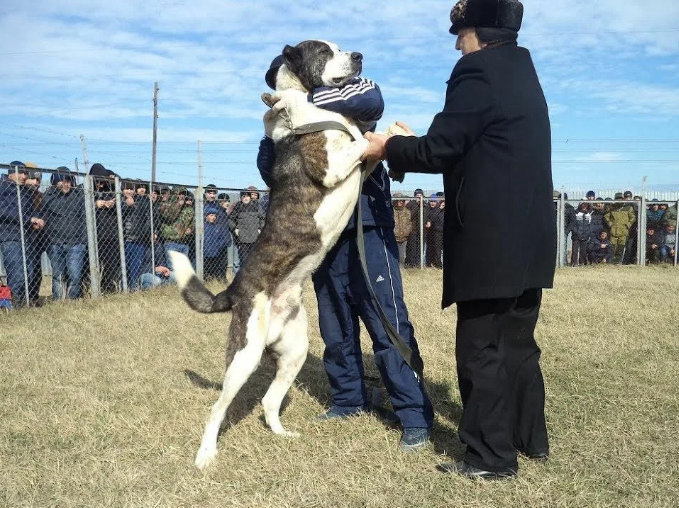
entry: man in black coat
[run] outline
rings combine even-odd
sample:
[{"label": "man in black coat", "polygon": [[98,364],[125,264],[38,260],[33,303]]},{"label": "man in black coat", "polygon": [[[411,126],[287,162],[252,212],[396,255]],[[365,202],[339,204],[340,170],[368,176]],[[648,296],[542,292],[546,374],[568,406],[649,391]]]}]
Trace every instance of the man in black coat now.
[{"label": "man in black coat", "polygon": [[[549,451],[544,412],[545,389],[539,364],[540,350],[533,336],[541,302],[542,288],[553,287],[557,240],[555,212],[552,199],[551,138],[547,105],[529,52],[516,44],[524,6],[515,0],[460,0],[451,11],[451,33],[458,35],[456,48],[463,52],[450,77],[443,111],[436,115],[427,134],[418,138],[402,123],[410,136],[365,135],[371,142],[363,157],[386,159],[393,175],[409,172],[442,173],[447,203],[444,218],[444,274],[442,308],[457,304],[456,360],[463,413],[459,426],[460,439],[467,445],[464,461],[443,465],[442,470],[478,478],[503,478],[515,476],[518,470],[517,451],[536,459],[546,460]],[[492,238],[493,249],[484,248]]]}]

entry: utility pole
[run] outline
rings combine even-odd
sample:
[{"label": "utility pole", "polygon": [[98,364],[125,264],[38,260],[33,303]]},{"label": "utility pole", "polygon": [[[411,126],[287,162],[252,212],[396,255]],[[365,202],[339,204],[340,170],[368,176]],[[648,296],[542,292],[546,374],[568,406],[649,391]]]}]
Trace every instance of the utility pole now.
[{"label": "utility pole", "polygon": [[89,165],[87,151],[86,143],[84,135],[81,134],[80,136],[82,151],[83,151],[84,159],[83,161],[86,173],[89,173]]},{"label": "utility pole", "polygon": [[153,132],[152,155],[152,170],[151,181],[152,183],[156,181],[156,157],[157,135],[157,122],[158,114],[157,116],[158,93],[159,89],[158,86],[158,82],[154,82],[154,95],[153,102],[154,106],[153,115]]}]

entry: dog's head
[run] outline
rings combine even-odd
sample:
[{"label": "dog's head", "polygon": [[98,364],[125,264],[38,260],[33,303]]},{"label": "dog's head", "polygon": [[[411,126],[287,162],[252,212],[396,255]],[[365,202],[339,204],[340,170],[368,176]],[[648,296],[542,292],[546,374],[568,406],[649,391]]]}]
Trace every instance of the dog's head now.
[{"label": "dog's head", "polygon": [[362,53],[341,51],[337,45],[331,42],[316,40],[306,40],[295,46],[286,45],[283,51],[284,64],[281,68],[277,80],[277,89],[294,88],[294,81],[298,81],[306,91],[310,92],[315,88],[323,86],[336,87],[342,87],[351,79],[359,75],[362,70]]}]

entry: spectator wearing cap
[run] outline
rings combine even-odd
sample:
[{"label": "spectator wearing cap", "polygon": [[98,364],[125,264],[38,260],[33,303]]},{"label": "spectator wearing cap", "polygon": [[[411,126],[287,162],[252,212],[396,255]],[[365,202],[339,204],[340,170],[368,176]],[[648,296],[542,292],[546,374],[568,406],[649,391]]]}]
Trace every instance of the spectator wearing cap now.
[{"label": "spectator wearing cap", "polygon": [[405,200],[403,200],[403,193],[393,193],[394,203],[394,216],[395,226],[394,231],[399,253],[399,263],[401,267],[404,267],[406,252],[408,238],[412,231],[412,212],[407,208]]},{"label": "spectator wearing cap", "polygon": [[226,281],[226,270],[228,258],[228,248],[231,244],[231,238],[228,226],[228,219],[221,209],[215,202],[205,204],[204,209],[204,249],[203,253],[204,259],[204,280],[217,279],[224,282]]},{"label": "spectator wearing cap", "polygon": [[32,192],[24,185],[27,175],[27,171],[23,163],[19,161],[12,161],[7,175],[3,175],[0,181],[0,248],[7,278],[7,283],[12,293],[15,308],[27,305],[30,301],[30,295],[26,290],[27,282],[32,281],[34,264],[25,258],[31,252],[28,243],[31,239],[29,233],[33,229],[39,229],[45,226],[34,206]]},{"label": "spectator wearing cap", "polygon": [[659,231],[664,221],[665,214],[664,210],[660,209],[659,203],[657,198],[650,203],[646,212],[647,216],[647,225],[652,226]]},{"label": "spectator wearing cap", "polygon": [[418,188],[414,191],[413,196],[415,199],[408,201],[406,206],[411,213],[411,232],[407,241],[406,250],[405,267],[420,267],[421,263],[422,245],[421,246],[422,231],[421,216],[423,221],[423,215],[426,210],[424,207],[423,198],[424,194],[423,190]]},{"label": "spectator wearing cap", "polygon": [[221,278],[224,280],[228,263],[228,247],[232,245],[232,238],[228,222],[228,213],[229,201],[228,194],[224,193],[219,193],[217,188],[214,184],[210,184],[205,188],[204,199],[204,209],[209,206],[216,206],[217,212],[215,222],[219,228],[222,228],[227,238],[227,247],[224,251],[223,256],[218,257],[213,261],[216,263],[223,263],[223,266],[219,266],[214,269],[221,274]]},{"label": "spectator wearing cap", "polygon": [[45,219],[45,231],[49,241],[48,254],[52,268],[52,299],[56,301],[64,298],[75,299],[82,296],[82,282],[86,258],[86,250],[87,240],[84,190],[75,188],[73,176],[69,173],[59,173],[57,177],[61,183],[58,191],[50,194],[45,200],[43,206],[43,215]]},{"label": "spectator wearing cap", "polygon": [[444,213],[439,204],[439,198],[437,194],[431,194],[429,201],[429,207],[427,211],[425,227],[426,261],[426,267],[442,268],[443,229],[444,217]]},{"label": "spectator wearing cap", "polygon": [[591,190],[589,190],[586,194],[586,200],[590,201],[595,200],[596,200],[596,196],[595,191]]},{"label": "spectator wearing cap", "polygon": [[[238,253],[240,264],[244,263],[251,250],[254,243],[258,237],[264,224],[264,216],[258,202],[252,200],[253,194],[259,195],[251,190],[255,187],[250,187],[240,192],[241,200],[235,204],[229,218],[229,226],[230,230],[233,234]],[[239,267],[234,264],[233,273],[237,273]]]}]

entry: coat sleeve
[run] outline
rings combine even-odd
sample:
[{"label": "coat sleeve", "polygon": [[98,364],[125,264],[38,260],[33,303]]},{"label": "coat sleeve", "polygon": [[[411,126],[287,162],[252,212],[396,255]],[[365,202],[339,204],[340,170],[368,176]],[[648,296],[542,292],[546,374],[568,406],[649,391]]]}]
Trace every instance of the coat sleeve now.
[{"label": "coat sleeve", "polygon": [[260,142],[259,149],[257,156],[257,165],[261,178],[268,187],[272,187],[272,173],[275,160],[275,156],[274,143],[272,139],[266,136],[264,136]]},{"label": "coat sleeve", "polygon": [[390,168],[395,172],[441,173],[451,170],[477,140],[494,119],[496,104],[492,87],[483,69],[477,64],[463,58],[458,63],[448,83],[445,105],[442,111],[436,115],[426,135],[420,137],[410,136],[394,136],[389,139],[386,146],[386,159]]},{"label": "coat sleeve", "polygon": [[361,122],[377,122],[382,116],[384,108],[384,102],[380,89],[374,81],[364,78],[355,78],[341,88],[329,87],[317,87],[310,96],[310,100],[315,106],[347,116]]}]

